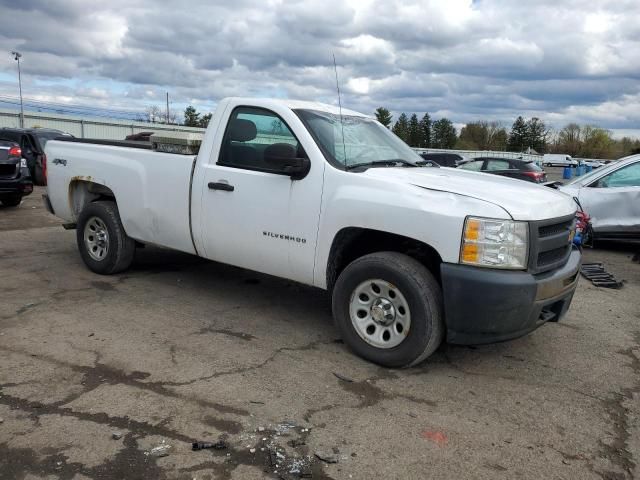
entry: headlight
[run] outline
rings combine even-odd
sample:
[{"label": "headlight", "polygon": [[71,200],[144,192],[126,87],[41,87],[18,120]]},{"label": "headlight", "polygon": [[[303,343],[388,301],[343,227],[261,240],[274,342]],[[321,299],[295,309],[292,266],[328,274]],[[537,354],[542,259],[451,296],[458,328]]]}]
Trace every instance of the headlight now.
[{"label": "headlight", "polygon": [[23,168],[27,168],[27,164],[26,159],[22,158],[20,162],[20,167]]},{"label": "headlight", "polygon": [[527,263],[528,241],[528,223],[508,220],[467,217],[465,221],[460,256],[460,263],[486,267],[509,269],[526,269]]}]

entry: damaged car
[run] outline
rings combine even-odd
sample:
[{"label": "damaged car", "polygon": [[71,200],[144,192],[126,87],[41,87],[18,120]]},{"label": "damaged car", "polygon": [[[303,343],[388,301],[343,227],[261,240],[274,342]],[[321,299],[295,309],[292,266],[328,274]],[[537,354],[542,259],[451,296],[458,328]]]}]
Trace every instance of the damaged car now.
[{"label": "damaged car", "polygon": [[584,210],[590,215],[593,228],[593,235],[596,240],[640,240],[640,155],[633,155],[593,171],[586,175],[578,177],[564,185],[557,187],[561,191],[577,199]]}]

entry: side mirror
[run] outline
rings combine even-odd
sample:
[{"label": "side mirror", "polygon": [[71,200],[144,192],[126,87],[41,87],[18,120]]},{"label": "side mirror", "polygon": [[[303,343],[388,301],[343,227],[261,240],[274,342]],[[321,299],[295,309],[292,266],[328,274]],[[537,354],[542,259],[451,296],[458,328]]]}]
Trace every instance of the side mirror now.
[{"label": "side mirror", "polygon": [[290,176],[292,180],[299,180],[305,177],[308,173],[310,169],[310,160],[305,157],[297,157],[296,148],[289,144],[283,143],[279,144],[274,144],[266,148],[264,152],[264,161],[274,169]]}]

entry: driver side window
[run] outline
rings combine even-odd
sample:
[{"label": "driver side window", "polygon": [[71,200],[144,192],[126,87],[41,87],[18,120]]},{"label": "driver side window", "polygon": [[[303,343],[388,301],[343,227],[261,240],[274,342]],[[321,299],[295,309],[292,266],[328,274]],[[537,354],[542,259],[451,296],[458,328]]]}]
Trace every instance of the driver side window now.
[{"label": "driver side window", "polygon": [[600,188],[634,187],[640,187],[640,162],[623,167],[598,180],[593,186]]},{"label": "driver side window", "polygon": [[293,158],[305,156],[304,152],[299,142],[283,119],[273,112],[262,108],[244,107],[238,107],[231,114],[221,146],[218,165],[281,174],[287,174],[277,162],[284,158]]}]

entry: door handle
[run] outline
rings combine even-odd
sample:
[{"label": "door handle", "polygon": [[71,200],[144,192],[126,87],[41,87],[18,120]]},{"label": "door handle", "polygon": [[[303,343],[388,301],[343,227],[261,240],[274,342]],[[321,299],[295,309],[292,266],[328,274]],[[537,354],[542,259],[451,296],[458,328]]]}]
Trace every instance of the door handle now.
[{"label": "door handle", "polygon": [[235,187],[227,183],[221,182],[209,182],[208,184],[208,188],[212,190],[219,190],[233,192]]}]

